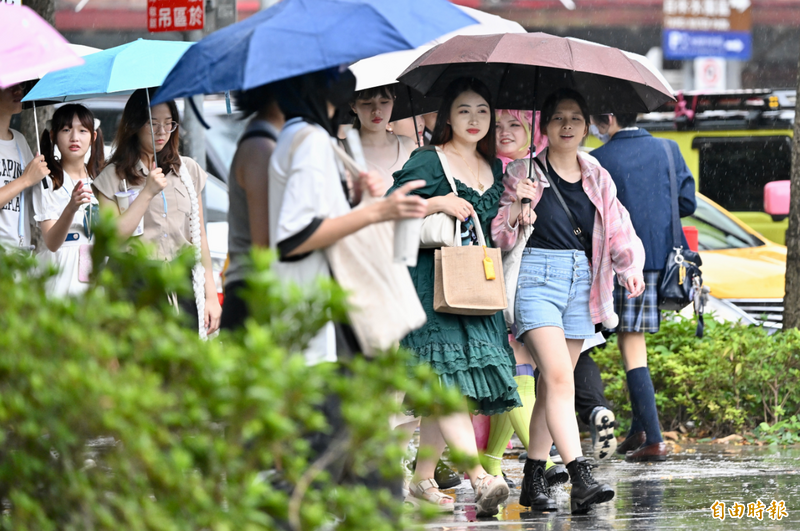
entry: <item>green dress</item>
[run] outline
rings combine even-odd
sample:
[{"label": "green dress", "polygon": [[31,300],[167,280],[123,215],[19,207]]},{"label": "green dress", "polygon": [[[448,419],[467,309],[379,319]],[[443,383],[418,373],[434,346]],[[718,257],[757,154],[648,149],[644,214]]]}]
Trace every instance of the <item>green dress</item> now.
[{"label": "green dress", "polygon": [[[440,313],[433,311],[434,283],[434,249],[420,249],[417,266],[408,268],[427,317],[426,324],[405,337],[400,343],[415,354],[412,364],[429,363],[444,385],[458,386],[463,394],[469,398],[474,412],[486,415],[498,414],[521,406],[514,375],[514,356],[508,342],[507,328],[501,311],[489,316],[468,316]],[[424,198],[448,195],[452,192],[435,150],[429,146],[414,151],[402,169],[394,173],[394,184],[387,194],[410,181],[424,179],[427,185],[412,192]],[[500,197],[503,190],[501,161],[495,160],[492,166],[494,184],[481,195],[455,178],[458,195],[472,204],[480,220],[483,231],[490,246],[490,223],[498,211]]]}]

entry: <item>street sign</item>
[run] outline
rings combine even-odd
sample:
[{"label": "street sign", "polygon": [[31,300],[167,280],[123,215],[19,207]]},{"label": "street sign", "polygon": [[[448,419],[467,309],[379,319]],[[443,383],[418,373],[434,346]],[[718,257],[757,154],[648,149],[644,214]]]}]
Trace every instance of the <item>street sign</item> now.
[{"label": "street sign", "polygon": [[751,58],[752,46],[751,30],[752,26],[751,9],[751,0],[663,0],[663,30],[662,35],[664,55],[665,59],[680,60],[706,56],[715,56],[727,59],[747,60]]},{"label": "street sign", "polygon": [[662,44],[665,58],[673,60],[683,60],[706,56],[712,56],[736,60],[749,60],[752,54],[752,35],[748,32],[708,32],[673,30],[665,29],[662,34]]},{"label": "street sign", "polygon": [[186,31],[203,29],[205,20],[204,0],[148,0],[147,15],[147,25],[149,32]]},{"label": "street sign", "polygon": [[727,87],[726,82],[726,61],[718,57],[699,57],[694,60],[694,89],[703,91],[716,92],[724,91]]}]

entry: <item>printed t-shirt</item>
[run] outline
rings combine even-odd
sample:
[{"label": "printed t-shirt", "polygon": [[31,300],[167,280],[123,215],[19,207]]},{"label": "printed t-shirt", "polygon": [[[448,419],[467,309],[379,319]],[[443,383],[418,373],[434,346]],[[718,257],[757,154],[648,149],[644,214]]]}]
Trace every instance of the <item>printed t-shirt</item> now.
[{"label": "printed t-shirt", "polygon": [[[23,135],[19,132],[12,129],[13,140],[0,140],[0,186],[4,186],[22,175],[24,166],[33,159],[33,155]],[[20,242],[19,225],[19,217],[21,209],[21,195],[18,195],[7,204],[0,207],[0,244],[9,247],[17,248]],[[26,192],[25,215],[27,219],[24,224],[24,232],[23,236],[25,245],[30,245],[30,225],[33,213],[30,188]]]}]

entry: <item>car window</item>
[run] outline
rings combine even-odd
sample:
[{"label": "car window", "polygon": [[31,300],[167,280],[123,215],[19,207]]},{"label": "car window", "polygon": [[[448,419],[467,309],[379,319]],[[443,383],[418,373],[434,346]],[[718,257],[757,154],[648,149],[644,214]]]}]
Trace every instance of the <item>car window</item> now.
[{"label": "car window", "polygon": [[229,207],[228,189],[226,184],[212,175],[209,175],[204,190],[204,219],[206,223],[214,222],[227,221],[227,214]]},{"label": "car window", "polygon": [[764,187],[769,182],[789,179],[791,164],[791,137],[786,135],[776,136],[721,137],[698,137],[693,142],[693,148],[699,149],[699,192],[730,211],[763,211]]},{"label": "car window", "polygon": [[693,215],[682,218],[682,226],[695,226],[698,230],[699,250],[715,250],[745,248],[765,245],[760,240],[743,229],[723,212],[697,195],[697,209]]},{"label": "car window", "polygon": [[218,171],[222,176],[226,176],[231,165],[237,146],[237,142],[246,127],[247,121],[240,119],[241,113],[236,112],[232,114],[212,114],[207,112],[205,118],[206,121],[211,128],[205,131],[208,146],[213,149],[219,160],[217,164],[221,167]]}]

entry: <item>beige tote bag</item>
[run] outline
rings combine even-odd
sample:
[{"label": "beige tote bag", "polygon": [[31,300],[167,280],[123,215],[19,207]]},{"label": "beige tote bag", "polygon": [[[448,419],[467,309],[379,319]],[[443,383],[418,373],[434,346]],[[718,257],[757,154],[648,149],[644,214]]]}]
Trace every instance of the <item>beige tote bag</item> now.
[{"label": "beige tote bag", "polygon": [[[394,263],[394,220],[369,225],[326,248],[325,254],[335,279],[348,293],[350,323],[362,349],[364,355],[370,357],[395,346],[409,333],[425,324],[426,316],[406,265]],[[357,175],[362,171],[355,162],[342,148],[334,144],[335,151],[351,173]],[[386,199],[372,197],[366,194],[355,210]]]},{"label": "beige tote bag", "polygon": [[436,312],[464,315],[492,315],[507,308],[507,298],[500,249],[487,248],[481,225],[477,215],[472,215],[480,245],[461,246],[461,223],[457,221],[455,229],[456,247],[443,247],[435,251],[434,308]]}]

